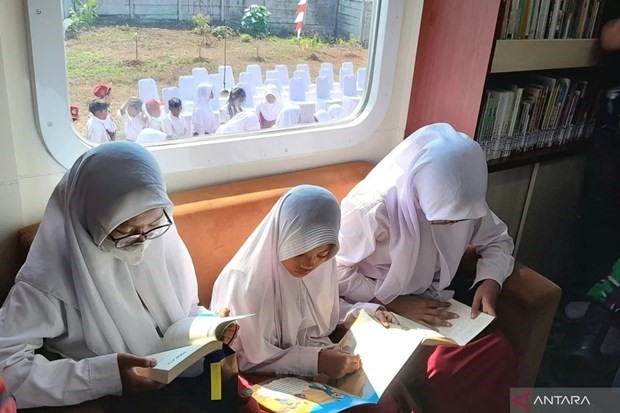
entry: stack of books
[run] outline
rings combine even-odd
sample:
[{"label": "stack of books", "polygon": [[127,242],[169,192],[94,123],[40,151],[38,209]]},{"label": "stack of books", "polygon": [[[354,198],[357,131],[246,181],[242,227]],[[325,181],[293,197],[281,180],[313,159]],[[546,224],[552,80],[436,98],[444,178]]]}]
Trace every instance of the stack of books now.
[{"label": "stack of books", "polygon": [[532,74],[524,76],[513,84],[506,84],[499,88],[487,89],[485,93],[476,138],[485,152],[488,160],[510,156],[512,153],[565,144],[583,138],[591,137],[594,127],[594,118],[598,109],[601,91],[592,80],[571,79],[563,77]]},{"label": "stack of books", "polygon": [[500,12],[501,31],[498,37],[503,40],[510,39],[573,39],[592,38],[599,33],[604,8],[605,0],[503,0]]}]

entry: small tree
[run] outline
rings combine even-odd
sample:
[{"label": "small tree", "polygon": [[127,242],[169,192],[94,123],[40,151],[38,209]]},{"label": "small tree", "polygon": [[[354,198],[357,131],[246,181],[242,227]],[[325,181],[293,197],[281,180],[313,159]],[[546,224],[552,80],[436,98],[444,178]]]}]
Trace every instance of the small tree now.
[{"label": "small tree", "polygon": [[244,12],[241,23],[243,30],[255,37],[264,37],[269,34],[268,25],[268,21],[271,14],[268,10],[266,6],[258,5],[254,4],[245,9]]},{"label": "small tree", "polygon": [[69,10],[69,18],[71,22],[70,26],[67,28],[66,33],[67,37],[71,38],[75,38],[83,31],[88,30],[98,17],[96,12],[97,0],[88,0],[85,4],[80,0],[71,0],[71,7]]}]

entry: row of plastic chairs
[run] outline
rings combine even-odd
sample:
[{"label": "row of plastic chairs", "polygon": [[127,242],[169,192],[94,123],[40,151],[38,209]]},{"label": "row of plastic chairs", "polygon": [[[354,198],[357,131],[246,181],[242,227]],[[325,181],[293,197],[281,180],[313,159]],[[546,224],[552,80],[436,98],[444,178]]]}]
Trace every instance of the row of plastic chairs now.
[{"label": "row of plastic chairs", "polygon": [[[262,70],[259,65],[248,65],[246,71],[239,74],[238,82],[236,84],[231,66],[220,66],[218,74],[209,74],[206,68],[193,68],[191,76],[179,76],[179,96],[182,100],[191,101],[198,85],[202,83],[208,83],[212,84],[216,92],[224,88],[231,90],[233,85],[248,84],[250,90],[245,94],[256,94],[256,89],[270,83],[277,85],[279,90],[283,91],[282,86],[289,85],[290,78],[287,65],[276,65],[275,70],[266,72],[265,81],[263,83]],[[140,98],[145,102],[151,99],[161,101],[155,79],[140,79],[138,85]],[[350,80],[346,80],[346,76],[354,75],[352,62],[344,62],[339,72],[340,87],[346,96],[351,96],[353,92]],[[293,79],[301,78],[305,92],[309,91],[311,84],[310,70],[308,64],[299,64],[293,74]],[[327,76],[329,91],[334,90],[333,64],[329,63],[322,63],[318,78]],[[366,81],[366,68],[358,68],[355,86],[357,90],[364,90]]]}]

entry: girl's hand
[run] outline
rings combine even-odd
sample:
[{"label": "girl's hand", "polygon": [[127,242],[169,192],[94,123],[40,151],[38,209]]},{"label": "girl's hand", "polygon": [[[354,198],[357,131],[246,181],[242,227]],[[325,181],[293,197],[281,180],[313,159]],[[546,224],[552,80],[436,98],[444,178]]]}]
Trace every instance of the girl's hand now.
[{"label": "girl's hand", "polygon": [[482,306],[482,312],[496,317],[495,306],[497,297],[500,291],[500,285],[495,281],[491,279],[486,279],[479,286],[475,294],[472,306],[471,317],[473,319],[477,317],[480,311],[480,307]]},{"label": "girl's hand", "polygon": [[398,325],[399,323],[394,314],[382,308],[380,308],[375,312],[375,316],[381,323],[385,328],[389,328],[389,324],[394,324]]},{"label": "girl's hand", "polygon": [[145,368],[151,368],[156,366],[157,361],[151,358],[141,357],[126,353],[119,353],[117,356],[117,360],[123,391],[123,395],[138,393],[160,389],[164,387],[164,384],[156,382],[139,374],[138,373],[136,368],[140,367]]},{"label": "girl's hand", "polygon": [[[222,336],[222,342],[227,345],[231,345],[236,337],[240,326],[236,323],[231,323],[225,330]],[[214,311],[219,317],[226,317],[230,315],[230,309],[226,307]]]},{"label": "girl's hand", "polygon": [[450,302],[445,302],[411,296],[399,296],[387,306],[388,310],[403,316],[413,321],[426,323],[432,326],[450,327],[451,325],[447,320],[458,318],[458,314],[444,310],[450,306]]}]

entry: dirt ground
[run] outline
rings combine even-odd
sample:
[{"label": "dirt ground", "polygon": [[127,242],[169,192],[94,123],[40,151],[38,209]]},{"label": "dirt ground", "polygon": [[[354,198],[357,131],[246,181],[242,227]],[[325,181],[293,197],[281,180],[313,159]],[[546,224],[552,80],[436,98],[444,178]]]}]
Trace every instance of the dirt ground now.
[{"label": "dirt ground", "polygon": [[[98,82],[113,83],[111,113],[114,119],[117,111],[125,100],[138,94],[137,83],[139,79],[151,77],[156,80],[159,89],[177,85],[179,76],[190,75],[193,67],[206,67],[210,73],[216,72],[219,65],[224,65],[224,41],[211,36],[204,37],[192,32],[191,27],[170,28],[105,25],[98,26],[74,39],[68,40],[66,44],[69,90],[71,102],[79,106],[80,119],[76,124],[76,128],[84,133],[88,114],[88,102],[93,99],[92,88]],[[243,42],[240,35],[226,40],[226,64],[232,66],[236,76],[250,64],[260,63],[263,73],[273,69],[276,64],[287,64],[291,74],[298,63],[309,63],[312,78],[316,77],[322,62],[332,62],[335,69],[335,77],[342,62],[348,61],[353,62],[355,68],[367,66],[367,50],[344,42],[338,45],[320,44],[313,49],[295,43],[291,38],[268,38]],[[123,129],[119,119],[115,118],[120,133]]]}]

